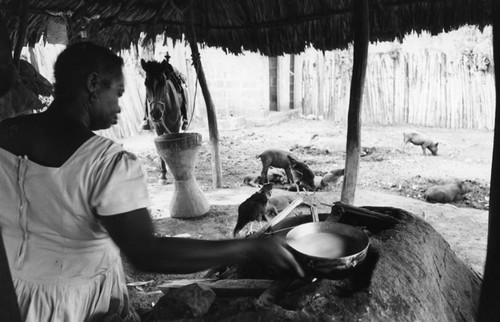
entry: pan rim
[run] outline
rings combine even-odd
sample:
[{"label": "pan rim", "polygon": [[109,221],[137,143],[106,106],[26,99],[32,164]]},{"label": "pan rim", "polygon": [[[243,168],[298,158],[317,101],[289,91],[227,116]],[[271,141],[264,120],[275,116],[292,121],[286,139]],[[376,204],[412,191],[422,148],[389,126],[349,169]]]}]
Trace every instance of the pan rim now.
[{"label": "pan rim", "polygon": [[[286,235],[286,242],[288,246],[296,252],[311,259],[316,260],[338,261],[339,263],[349,262],[351,259],[363,257],[366,253],[370,245],[370,242],[367,234],[357,227],[341,223],[331,222],[326,222],[312,222],[301,224],[291,229]],[[356,248],[355,252],[345,256],[335,257],[326,257],[310,255],[310,254],[302,252],[291,245],[290,240],[299,237],[309,235],[312,233],[317,233],[320,232],[327,232],[339,236],[345,236],[356,239],[359,243],[360,246]],[[315,228],[318,226],[324,230],[315,231],[311,231],[311,227]],[[339,233],[338,230],[342,230],[347,233]],[[299,233],[303,231],[307,232],[302,235]],[[333,227],[333,231],[331,231]]]}]

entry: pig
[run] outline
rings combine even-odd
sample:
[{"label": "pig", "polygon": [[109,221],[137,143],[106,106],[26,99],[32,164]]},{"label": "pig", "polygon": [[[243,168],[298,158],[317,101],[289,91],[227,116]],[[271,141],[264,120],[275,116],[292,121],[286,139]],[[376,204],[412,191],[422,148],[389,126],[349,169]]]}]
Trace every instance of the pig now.
[{"label": "pig", "polygon": [[256,157],[260,158],[262,163],[262,169],[261,176],[264,180],[263,183],[269,182],[267,181],[269,167],[273,166],[272,167],[284,169],[287,179],[287,183],[293,183],[294,181],[290,162],[287,156],[291,156],[296,159],[296,157],[289,153],[289,152],[277,149],[268,149],[263,152]]},{"label": "pig", "polygon": [[[279,168],[269,167],[269,169],[267,177],[267,182],[273,183],[276,184],[282,184],[286,183],[287,178],[284,170]],[[256,187],[263,184],[262,180],[260,175],[254,174],[249,174],[243,177],[243,184],[246,185],[253,186],[251,187]]]},{"label": "pig", "polygon": [[316,187],[314,181],[315,176],[311,169],[305,163],[300,161],[289,155],[288,154],[288,159],[289,159],[293,175],[295,180],[295,184],[299,186],[301,185],[305,186],[306,189],[310,191],[315,191]]},{"label": "pig", "polygon": [[319,175],[314,177],[314,184],[316,189],[322,189],[327,186],[325,185],[323,185],[323,176],[322,176]]},{"label": "pig", "polygon": [[471,191],[471,187],[465,182],[461,181],[457,181],[457,182],[429,187],[425,192],[424,195],[425,200],[429,202],[448,203],[448,202],[459,201],[463,199],[465,194]]},{"label": "pig", "polygon": [[424,156],[426,156],[426,150],[427,148],[430,152],[431,150],[432,155],[436,156],[438,151],[438,142],[435,142],[429,138],[422,134],[415,132],[407,132],[403,134],[404,138],[403,139],[403,152],[406,145],[409,141],[415,145],[420,145],[422,149]]},{"label": "pig", "polygon": [[271,166],[268,170],[268,182],[271,182],[277,184],[286,184],[288,180],[285,170],[280,168],[276,168]]},{"label": "pig", "polygon": [[331,185],[331,186],[335,185],[339,182],[341,177],[344,176],[344,168],[340,169],[333,170],[325,174],[321,177],[315,177],[315,185],[317,189],[323,189]]},{"label": "pig", "polygon": [[276,215],[288,206],[294,199],[292,196],[284,195],[280,195],[282,196],[278,196],[270,197],[268,200],[267,207],[266,211],[268,216],[272,215],[274,216]]},{"label": "pig", "polygon": [[243,227],[250,223],[251,224],[250,232],[252,229],[254,220],[260,222],[264,219],[268,220],[265,216],[267,208],[268,199],[271,197],[273,184],[271,183],[267,183],[260,189],[239,205],[238,212],[237,223],[233,231],[233,236],[236,237]]},{"label": "pig", "polygon": [[261,177],[257,175],[253,175],[249,174],[249,175],[244,176],[243,180],[243,184],[246,185],[253,186],[251,187],[256,187],[260,184],[261,180]]}]

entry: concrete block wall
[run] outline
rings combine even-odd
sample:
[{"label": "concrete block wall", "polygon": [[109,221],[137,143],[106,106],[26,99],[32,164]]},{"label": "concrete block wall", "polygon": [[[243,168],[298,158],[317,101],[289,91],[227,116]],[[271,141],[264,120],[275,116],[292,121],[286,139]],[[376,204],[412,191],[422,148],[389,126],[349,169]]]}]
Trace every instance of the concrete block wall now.
[{"label": "concrete block wall", "polygon": [[[218,118],[233,117],[249,117],[266,116],[269,111],[269,69],[268,58],[254,53],[248,53],[238,56],[230,54],[225,54],[221,49],[208,48],[200,49],[201,61]],[[198,85],[196,96],[196,108],[206,110],[205,102],[199,84]],[[191,97],[194,97],[196,75],[193,71],[190,75],[190,91]]]}]

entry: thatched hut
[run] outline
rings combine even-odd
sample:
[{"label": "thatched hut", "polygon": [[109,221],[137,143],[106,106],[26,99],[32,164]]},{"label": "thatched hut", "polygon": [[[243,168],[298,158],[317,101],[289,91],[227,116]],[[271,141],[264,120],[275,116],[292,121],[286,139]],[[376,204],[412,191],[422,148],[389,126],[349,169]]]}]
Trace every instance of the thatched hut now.
[{"label": "thatched hut", "polygon": [[[359,153],[360,108],[366,61],[368,41],[401,39],[406,33],[428,31],[434,34],[454,29],[467,24],[477,25],[481,28],[493,23],[495,35],[500,31],[500,9],[495,1],[481,0],[349,0],[342,1],[298,0],[200,0],[182,1],[142,0],[118,1],[0,0],[0,13],[4,15],[8,32],[14,48],[14,64],[18,63],[21,46],[36,41],[50,30],[54,30],[54,21],[67,27],[67,36],[70,42],[86,37],[117,50],[129,47],[131,43],[137,44],[142,32],[146,34],[145,41],[153,40],[159,33],[178,41],[189,40],[193,53],[197,54],[197,45],[215,47],[236,54],[246,51],[258,52],[264,55],[274,56],[286,53],[299,53],[309,46],[325,51],[345,47],[354,42],[354,64],[349,109],[346,172],[342,199],[352,203],[356,181]],[[500,309],[499,297],[495,293],[500,287],[500,236],[499,232],[500,168],[497,161],[500,156],[500,138],[496,130],[491,185],[488,251],[480,309],[480,318],[486,320],[498,316]],[[197,59],[196,66],[206,103],[214,157],[219,163],[214,165],[214,171],[220,180],[220,161],[218,156],[218,132],[213,105],[204,77],[201,61]],[[498,48],[499,39],[495,39],[495,57],[499,57]]]},{"label": "thatched hut", "polygon": [[[175,40],[183,40],[189,26],[186,22],[190,19],[199,44],[218,48],[237,54],[245,50],[273,56],[289,53],[300,53],[308,46],[323,50],[346,48],[348,44],[353,42],[352,14],[355,1],[322,1],[254,0],[242,1],[220,0],[163,1],[155,0],[101,1],[1,0],[0,11],[7,15],[7,22],[11,38],[16,41],[19,31],[18,25],[25,16],[27,28],[26,41],[36,41],[46,33],[52,22],[64,20],[67,24],[69,42],[77,39],[84,30],[90,39],[102,42],[116,50],[126,48],[138,41],[141,32],[147,33],[149,40],[162,33]],[[368,0],[369,14],[370,41],[398,40],[411,31],[428,31],[434,34],[455,29],[466,24],[472,24],[482,27],[492,22],[490,1],[459,0],[455,1],[420,1]]]}]

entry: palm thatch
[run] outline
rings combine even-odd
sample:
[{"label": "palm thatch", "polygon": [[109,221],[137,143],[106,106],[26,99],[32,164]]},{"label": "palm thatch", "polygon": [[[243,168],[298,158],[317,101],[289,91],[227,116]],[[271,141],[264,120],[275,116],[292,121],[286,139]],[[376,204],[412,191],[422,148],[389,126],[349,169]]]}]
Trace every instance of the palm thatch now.
[{"label": "palm thatch", "polygon": [[[68,27],[68,36],[71,41],[78,39],[81,30],[86,30],[89,38],[117,50],[127,48],[141,39],[141,32],[146,34],[145,42],[154,39],[156,35],[163,34],[175,40],[182,40],[189,22],[192,21],[198,42],[203,45],[221,48],[225,51],[238,54],[245,50],[273,56],[289,53],[301,53],[308,45],[323,51],[344,48],[353,42],[352,10],[353,0],[182,0],[0,0],[0,12],[5,14],[12,41],[16,39],[20,18],[23,12],[27,12],[27,40],[33,43],[46,34],[48,22],[52,19],[64,19]],[[400,39],[411,31],[428,31],[434,34],[455,29],[466,24],[474,24],[481,28],[491,23],[491,0],[368,0],[370,12],[370,41],[382,41]],[[23,3],[27,4],[27,11],[23,11]]]}]

